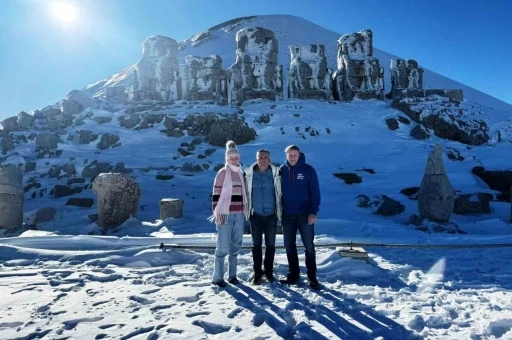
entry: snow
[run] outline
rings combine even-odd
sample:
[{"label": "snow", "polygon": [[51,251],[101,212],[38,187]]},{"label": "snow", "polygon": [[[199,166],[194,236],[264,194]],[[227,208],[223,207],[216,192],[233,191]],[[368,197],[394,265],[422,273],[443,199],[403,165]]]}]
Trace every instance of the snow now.
[{"label": "snow", "polygon": [[[479,244],[512,243],[509,203],[491,201],[492,213],[483,215],[452,215],[451,220],[468,234],[424,233],[405,223],[410,216],[418,213],[417,203],[400,194],[400,189],[420,185],[428,153],[436,142],[459,151],[467,160],[454,162],[443,155],[446,172],[454,188],[464,193],[485,192],[496,194],[470,173],[476,164],[491,168],[509,168],[510,142],[496,142],[471,148],[456,142],[436,138],[420,141],[409,137],[410,126],[403,125],[394,132],[387,128],[385,119],[401,114],[384,101],[373,100],[334,104],[323,101],[254,101],[243,103],[243,118],[257,130],[257,140],[239,146],[244,167],[254,162],[256,151],[263,147],[270,150],[273,162],[283,163],[285,146],[297,144],[318,172],[322,196],[316,231],[318,277],[323,287],[317,291],[311,290],[305,280],[304,253],[298,249],[303,281],[297,286],[286,286],[276,282],[252,286],[252,257],[250,249],[244,249],[239,257],[238,276],[242,284],[221,289],[211,284],[214,250],[159,248],[160,243],[205,246],[215,245],[215,226],[206,220],[211,214],[210,194],[215,172],[211,169],[224,161],[224,149],[203,143],[196,146],[195,155],[173,159],[182,142],[191,142],[193,136],[171,138],[160,132],[163,122],[150,129],[135,131],[120,128],[116,119],[124,114],[124,109],[114,113],[99,109],[90,110],[97,116],[111,116],[112,122],[100,124],[88,118],[75,129],[119,135],[122,146],[95,154],[95,144],[77,145],[66,138],[75,131],[69,127],[58,147],[64,151],[60,158],[37,159],[37,172],[27,174],[24,180],[37,175],[42,189],[55,184],[55,180],[39,176],[41,170],[55,164],[75,163],[79,175],[86,161],[123,162],[142,188],[139,212],[121,226],[103,235],[96,223],[91,223],[87,216],[98,212],[96,202],[90,209],[64,205],[69,197],[29,199],[31,191],[26,194],[24,211],[26,220],[41,207],[55,207],[58,211],[54,219],[16,237],[0,237],[0,339],[62,338],[75,339],[105,338],[134,339],[267,338],[327,339],[344,338],[367,339],[506,339],[512,337],[512,269],[510,248],[462,249],[400,249],[368,247],[369,261],[341,257],[334,248],[319,247],[326,243],[361,242],[418,244]],[[176,102],[156,111],[180,120],[191,114],[210,112],[234,114],[235,108],[198,102]],[[405,205],[405,213],[385,217],[373,214],[373,209],[358,208],[356,197],[361,194],[371,196],[384,194]],[[474,113],[482,112],[493,134],[510,123],[508,113],[472,103]],[[172,198],[184,199],[183,218],[159,220],[159,200]],[[169,165],[179,167],[186,162],[211,165],[208,171],[189,173],[169,169]],[[283,248],[278,248],[274,268],[277,277],[287,274],[287,259]],[[363,183],[349,185],[334,176],[338,172],[353,172],[362,177]],[[25,156],[34,148],[34,140],[13,150]],[[270,124],[255,123],[263,112],[271,113]],[[161,173],[175,175],[170,181],[157,181],[154,176]],[[204,159],[195,158],[211,147],[218,151]],[[75,196],[95,198],[91,189]],[[243,246],[251,246],[250,235],[244,235]],[[15,154],[8,159],[9,164],[21,161]],[[276,245],[283,246],[283,235],[277,235]],[[374,169],[373,174],[362,169]]]}]

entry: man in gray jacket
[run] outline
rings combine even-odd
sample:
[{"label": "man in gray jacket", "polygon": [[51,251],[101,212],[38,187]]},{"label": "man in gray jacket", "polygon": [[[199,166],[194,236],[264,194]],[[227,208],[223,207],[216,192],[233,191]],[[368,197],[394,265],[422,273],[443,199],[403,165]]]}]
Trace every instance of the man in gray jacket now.
[{"label": "man in gray jacket", "polygon": [[[254,276],[252,283],[258,285],[261,283],[263,274],[269,282],[274,282],[273,271],[273,265],[275,254],[275,243],[277,228],[277,220],[281,221],[281,181],[279,172],[279,168],[271,164],[270,152],[265,149],[259,149],[256,155],[256,162],[249,166],[245,171],[245,177],[249,203],[251,231],[253,243],[252,249]],[[262,248],[263,234],[265,234],[265,259],[263,263],[264,270],[262,270]]]}]

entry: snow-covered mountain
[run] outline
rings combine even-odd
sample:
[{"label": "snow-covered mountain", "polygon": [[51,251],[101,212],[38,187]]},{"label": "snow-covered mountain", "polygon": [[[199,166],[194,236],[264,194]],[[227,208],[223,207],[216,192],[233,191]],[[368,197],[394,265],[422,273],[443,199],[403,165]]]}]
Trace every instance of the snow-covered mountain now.
[{"label": "snow-covered mountain", "polygon": [[[377,99],[343,102],[320,100],[249,100],[239,106],[218,104],[213,101],[167,101],[147,100],[120,102],[91,94],[100,94],[107,85],[130,84],[133,66],[113,77],[87,87],[87,92],[71,91],[66,98],[31,115],[24,112],[0,122],[0,165],[20,169],[19,176],[0,175],[0,224],[18,208],[23,225],[0,231],[0,339],[203,339],[208,338],[327,339],[512,339],[512,248],[455,249],[457,245],[512,244],[510,190],[512,171],[495,171],[509,168],[512,148],[512,122],[510,105],[426,70],[425,86],[464,89],[466,102],[437,96],[405,99],[397,103]],[[312,291],[303,279],[298,286],[288,286],[275,282],[254,286],[249,283],[253,274],[251,250],[244,249],[238,259],[238,276],[242,283],[221,289],[211,285],[214,258],[211,249],[158,249],[159,243],[214,246],[217,230],[207,219],[211,214],[211,192],[216,170],[224,164],[225,139],[236,139],[244,168],[254,162],[257,149],[270,149],[273,163],[284,163],[284,147],[297,143],[318,174],[322,199],[315,229],[320,290]],[[235,60],[235,31],[247,24],[274,29],[281,45],[325,43],[331,68],[335,66],[337,34],[292,16],[259,16],[225,23],[181,42],[180,61],[188,54],[221,54],[226,68]],[[128,174],[142,189],[135,216],[110,229],[98,225],[99,198],[90,188],[99,174],[109,172]],[[424,176],[428,156],[436,143],[442,146],[440,157],[455,193],[454,211],[447,224],[419,220],[418,190]],[[335,248],[321,245],[350,241],[371,243],[368,262],[340,256]],[[161,219],[159,202],[165,198],[183,199],[183,217]],[[288,269],[282,234],[276,237],[275,277],[285,276]],[[374,245],[403,243],[412,246],[397,250]],[[384,67],[394,56],[375,50]],[[413,249],[417,246],[444,245],[447,249]],[[281,48],[279,58],[285,66],[289,50]],[[244,235],[243,246],[251,247],[251,235]],[[305,273],[304,256],[300,251],[301,271]],[[443,168],[437,159],[435,169]]]},{"label": "snow-covered mountain", "polygon": [[[225,70],[235,62],[236,41],[235,36],[238,30],[245,27],[261,27],[269,29],[274,32],[279,44],[278,62],[284,66],[285,80],[290,64],[290,55],[289,46],[294,45],[323,44],[325,47],[328,64],[331,69],[337,69],[337,41],[342,35],[350,32],[334,32],[302,18],[289,15],[263,15],[257,16],[237,18],[217,25],[179,42],[179,62],[184,64],[186,55],[207,56],[217,53],[222,59]],[[424,68],[424,88],[462,89],[466,100],[476,102],[497,109],[512,111],[512,105],[465,85],[429,70],[421,66],[421,55],[411,57],[418,61],[420,67]],[[135,78],[134,71],[136,65],[131,65],[124,70],[108,78],[86,87],[86,91],[92,94],[101,93],[106,86],[120,85],[131,86]],[[379,58],[380,66],[385,68],[385,89],[387,93],[391,86],[389,67],[392,59],[401,57],[374,47],[374,57]],[[374,32],[373,39],[374,46],[379,46],[379,32]],[[372,27],[361,27],[363,29]]]}]

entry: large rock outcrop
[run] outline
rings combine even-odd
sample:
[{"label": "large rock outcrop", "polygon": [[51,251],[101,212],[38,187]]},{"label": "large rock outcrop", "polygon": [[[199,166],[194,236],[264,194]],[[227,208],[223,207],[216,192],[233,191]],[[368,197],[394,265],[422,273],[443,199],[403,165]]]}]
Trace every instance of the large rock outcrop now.
[{"label": "large rock outcrop", "polygon": [[236,35],[237,48],[236,53],[236,62],[228,69],[229,81],[229,102],[238,104],[248,100],[261,98],[264,99],[274,100],[282,97],[283,84],[282,71],[282,65],[278,65],[278,42],[273,32],[267,29],[258,27],[240,29]]},{"label": "large rock outcrop", "polygon": [[99,225],[104,228],[110,228],[119,226],[129,218],[135,216],[138,209],[139,202],[141,193],[141,189],[137,182],[128,175],[119,173],[102,173],[94,180],[92,188],[97,197],[98,207]]},{"label": "large rock outcrop", "polygon": [[98,104],[93,98],[91,95],[83,91],[79,90],[72,90],[65,95],[65,99],[69,101],[72,101],[77,103],[80,105],[82,110],[89,108],[93,108],[94,109],[98,108]]},{"label": "large rock outcrop", "polygon": [[436,136],[447,139],[461,142],[462,143],[476,146],[484,144],[489,140],[489,128],[484,119],[483,109],[472,104],[434,95],[426,98],[395,98],[392,103],[393,107],[403,112],[416,122],[433,131]]},{"label": "large rock outcrop", "polygon": [[150,99],[149,100],[171,101],[181,98],[181,80],[179,76],[178,48],[177,43],[174,39],[167,37],[158,35],[149,37],[142,43],[143,53],[143,58],[135,65],[136,73],[136,77],[132,92],[128,99],[135,101]]},{"label": "large rock outcrop", "polygon": [[334,83],[334,98],[343,101],[349,101],[354,98],[365,99],[370,99],[375,98],[384,100],[384,70],[379,64],[379,60],[373,56],[373,34],[371,30],[367,29],[356,33],[344,34],[338,41],[338,68],[333,75]]},{"label": "large rock outcrop", "polygon": [[185,65],[182,82],[183,90],[182,88],[183,99],[188,100],[213,100],[217,102],[227,102],[228,98],[228,79],[226,71],[222,69],[222,61],[221,57],[217,55],[213,55],[206,57],[199,57],[190,55],[185,57]]},{"label": "large rock outcrop", "polygon": [[442,158],[443,152],[441,144],[436,144],[433,150],[429,154],[424,174],[418,193],[418,208],[421,217],[433,222],[439,222],[444,223],[448,222],[451,215],[454,209],[455,192],[447,176]]},{"label": "large rock outcrop", "polygon": [[295,46],[289,46],[291,58],[290,70],[288,76],[288,97],[292,99],[294,98],[303,99],[322,99],[329,100],[333,99],[332,90],[332,70],[327,67],[327,59],[325,55],[325,45],[315,45]]},{"label": "large rock outcrop", "polygon": [[8,229],[21,226],[23,222],[23,214],[24,192],[22,185],[23,175],[20,169],[14,165],[10,164],[5,166],[0,166],[0,228]]}]

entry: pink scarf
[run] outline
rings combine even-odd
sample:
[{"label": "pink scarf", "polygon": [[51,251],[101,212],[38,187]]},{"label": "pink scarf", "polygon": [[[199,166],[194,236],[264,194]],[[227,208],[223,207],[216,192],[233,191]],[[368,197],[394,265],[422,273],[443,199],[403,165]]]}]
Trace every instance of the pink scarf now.
[{"label": "pink scarf", "polygon": [[216,224],[221,225],[226,223],[228,216],[230,212],[230,208],[232,193],[232,177],[231,172],[236,172],[240,179],[242,187],[243,205],[243,212],[246,218],[248,218],[249,211],[248,206],[248,202],[246,189],[242,171],[240,166],[233,165],[226,163],[225,168],[225,175],[221,192],[218,203],[212,215],[207,219],[212,223],[215,219]]}]

